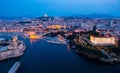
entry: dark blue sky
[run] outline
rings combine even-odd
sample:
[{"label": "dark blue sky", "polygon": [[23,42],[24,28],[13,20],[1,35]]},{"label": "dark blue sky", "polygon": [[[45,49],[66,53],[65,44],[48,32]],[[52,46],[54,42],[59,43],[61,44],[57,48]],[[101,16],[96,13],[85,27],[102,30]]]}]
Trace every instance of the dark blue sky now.
[{"label": "dark blue sky", "polygon": [[101,13],[115,15],[120,16],[120,0],[1,0],[0,3],[0,15],[7,16],[41,16],[46,12],[48,15],[53,16],[58,16],[73,15],[86,14],[97,13]]}]

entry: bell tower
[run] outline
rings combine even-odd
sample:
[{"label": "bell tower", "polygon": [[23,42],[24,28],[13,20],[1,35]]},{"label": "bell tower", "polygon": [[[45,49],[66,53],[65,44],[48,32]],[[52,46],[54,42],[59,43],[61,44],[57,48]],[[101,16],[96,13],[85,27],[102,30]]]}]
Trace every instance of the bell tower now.
[{"label": "bell tower", "polygon": [[48,17],[48,16],[45,12],[44,17]]}]

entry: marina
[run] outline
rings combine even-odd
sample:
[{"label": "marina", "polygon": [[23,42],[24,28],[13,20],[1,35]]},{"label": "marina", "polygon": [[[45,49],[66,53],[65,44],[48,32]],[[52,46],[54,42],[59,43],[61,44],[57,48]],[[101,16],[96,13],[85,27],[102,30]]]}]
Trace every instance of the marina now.
[{"label": "marina", "polygon": [[67,40],[62,37],[63,36],[58,35],[57,37],[48,37],[46,38],[46,42],[56,44],[63,44],[67,45]]}]

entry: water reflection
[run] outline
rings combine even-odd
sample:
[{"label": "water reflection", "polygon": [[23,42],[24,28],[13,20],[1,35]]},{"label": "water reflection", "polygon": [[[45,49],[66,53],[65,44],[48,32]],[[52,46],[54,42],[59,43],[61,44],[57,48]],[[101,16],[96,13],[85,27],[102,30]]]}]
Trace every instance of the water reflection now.
[{"label": "water reflection", "polygon": [[71,49],[70,45],[67,45],[67,51],[70,52],[71,50]]},{"label": "water reflection", "polygon": [[30,43],[32,44],[38,41],[37,39],[30,39]]},{"label": "water reflection", "polygon": [[[17,73],[48,73],[65,73],[63,72],[70,73],[119,73],[120,64],[114,65],[108,67],[108,65],[101,63],[96,62],[98,61],[91,60],[87,58],[82,57],[78,55],[71,49],[70,45],[53,44],[47,43],[46,40],[42,39],[44,40],[36,39],[38,40],[25,38],[20,37],[21,40],[24,40],[25,44],[26,42],[27,49],[23,56],[19,58],[22,63],[21,67],[18,69]],[[7,72],[14,63],[17,61],[13,58],[14,59],[3,60],[5,61],[0,62],[0,73],[7,73]]]}]

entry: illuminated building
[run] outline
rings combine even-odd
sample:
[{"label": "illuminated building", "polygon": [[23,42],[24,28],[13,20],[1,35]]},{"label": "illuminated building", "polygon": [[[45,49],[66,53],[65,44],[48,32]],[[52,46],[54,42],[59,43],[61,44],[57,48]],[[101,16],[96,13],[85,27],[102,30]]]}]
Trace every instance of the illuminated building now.
[{"label": "illuminated building", "polygon": [[48,16],[45,12],[44,17],[48,17]]},{"label": "illuminated building", "polygon": [[58,25],[51,25],[46,28],[51,29],[62,29],[62,28],[66,29],[66,26]]},{"label": "illuminated building", "polygon": [[27,34],[30,35],[34,35],[36,33],[32,31],[28,31]]},{"label": "illuminated building", "polygon": [[113,37],[98,37],[90,35],[90,40],[93,44],[98,45],[115,45],[116,44],[115,39],[115,37],[111,36]]}]

